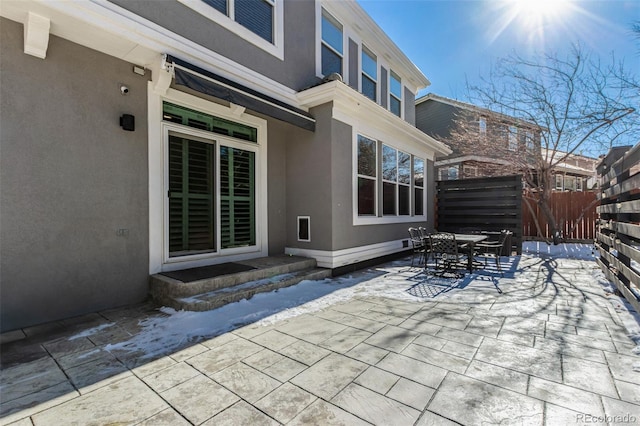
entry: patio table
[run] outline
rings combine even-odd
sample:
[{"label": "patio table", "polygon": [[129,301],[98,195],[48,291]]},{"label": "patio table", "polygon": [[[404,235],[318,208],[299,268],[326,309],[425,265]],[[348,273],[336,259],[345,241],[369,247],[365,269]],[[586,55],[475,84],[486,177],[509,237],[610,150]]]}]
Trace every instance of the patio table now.
[{"label": "patio table", "polygon": [[470,273],[474,272],[473,271],[473,261],[474,245],[479,242],[487,239],[489,235],[479,234],[461,234],[455,233],[456,242],[463,244],[466,244],[469,250],[468,259],[468,264],[467,266]]}]

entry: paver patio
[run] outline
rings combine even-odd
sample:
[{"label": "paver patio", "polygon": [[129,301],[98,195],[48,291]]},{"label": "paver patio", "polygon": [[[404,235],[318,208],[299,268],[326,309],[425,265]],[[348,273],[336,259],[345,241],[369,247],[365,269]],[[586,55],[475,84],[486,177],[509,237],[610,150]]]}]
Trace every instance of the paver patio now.
[{"label": "paver patio", "polygon": [[141,350],[126,350],[112,344],[127,341],[144,332],[151,319],[167,316],[147,305],[109,311],[25,331],[33,336],[2,346],[0,423],[18,425],[95,425],[118,424],[163,425],[274,425],[278,424],[359,425],[487,425],[640,424],[640,357],[628,326],[638,325],[615,297],[606,293],[593,261],[526,256],[510,257],[509,270],[503,277],[493,271],[477,273],[457,281],[426,276],[417,268],[409,268],[408,260],[381,265],[350,289],[352,297],[323,305],[296,316],[246,325],[216,337],[184,342],[181,347],[147,359]]}]

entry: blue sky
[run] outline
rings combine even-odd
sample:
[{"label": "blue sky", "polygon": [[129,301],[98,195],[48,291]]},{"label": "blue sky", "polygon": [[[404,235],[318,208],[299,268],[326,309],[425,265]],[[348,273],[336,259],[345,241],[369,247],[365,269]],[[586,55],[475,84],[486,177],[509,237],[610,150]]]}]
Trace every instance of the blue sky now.
[{"label": "blue sky", "polygon": [[[357,0],[378,24],[431,81],[431,86],[419,92],[419,96],[430,92],[456,99],[466,100],[465,79],[476,83],[480,74],[487,77],[492,61],[513,52],[526,56],[539,52],[562,52],[578,41],[603,60],[608,59],[613,51],[617,60],[624,59],[625,67],[640,75],[640,38],[631,31],[633,22],[640,22],[640,0],[586,0],[572,1],[552,0],[509,1],[495,0]],[[550,9],[540,9],[540,5],[550,5]],[[559,11],[555,6],[559,3],[564,4]],[[515,9],[514,3],[519,3],[519,9]]]}]

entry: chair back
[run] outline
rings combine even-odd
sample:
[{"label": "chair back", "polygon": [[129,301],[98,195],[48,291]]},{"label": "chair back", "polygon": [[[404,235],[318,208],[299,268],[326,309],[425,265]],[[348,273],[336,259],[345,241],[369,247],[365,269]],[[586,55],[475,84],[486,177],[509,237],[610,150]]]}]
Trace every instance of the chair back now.
[{"label": "chair back", "polygon": [[424,241],[422,237],[418,228],[410,227],[408,230],[413,247],[415,248],[424,246]]},{"label": "chair back", "polygon": [[455,235],[451,233],[437,233],[430,236],[431,247],[432,251],[436,254],[445,255],[458,256],[458,247],[456,241]]}]

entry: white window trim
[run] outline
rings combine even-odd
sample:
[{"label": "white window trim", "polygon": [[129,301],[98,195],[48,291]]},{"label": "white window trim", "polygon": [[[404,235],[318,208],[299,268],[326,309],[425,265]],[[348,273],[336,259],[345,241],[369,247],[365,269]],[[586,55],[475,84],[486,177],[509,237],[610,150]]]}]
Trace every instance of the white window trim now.
[{"label": "white window trim", "polygon": [[384,172],[382,169],[380,178],[382,183],[382,205],[384,206],[384,184],[386,183],[395,185],[395,212],[390,214],[385,214],[384,211],[384,207],[383,207],[382,215],[386,217],[397,217],[399,210],[399,200],[398,177],[398,160],[399,150],[392,146],[385,143],[381,143],[381,148],[382,168],[384,168],[384,151],[385,147],[394,150],[396,159],[395,164],[395,168],[396,176],[395,181],[389,180],[384,178]]},{"label": "white window trim", "polygon": [[181,3],[207,18],[239,36],[242,38],[281,60],[284,60],[284,27],[283,8],[284,10],[283,0],[265,0],[273,5],[274,10],[273,19],[274,19],[273,26],[274,30],[273,39],[273,44],[253,32],[239,23],[235,21],[233,13],[234,9],[233,1],[229,3],[229,16],[199,0],[177,0]]},{"label": "white window trim", "polygon": [[[388,109],[391,111],[391,98],[397,99],[400,103],[400,113],[399,117],[404,119],[403,97],[404,89],[403,91],[404,86],[402,82],[402,78],[396,73],[393,70],[389,69],[388,76],[388,88],[389,96],[387,100]],[[391,86],[392,78],[394,78],[392,74],[396,74],[398,76],[398,80],[400,84],[400,97],[399,97],[392,93]]]},{"label": "white window trim", "polygon": [[[315,25],[316,33],[316,42],[315,46],[319,46],[316,49],[316,77],[323,79],[325,77],[322,71],[322,51],[321,47],[324,43],[322,39],[322,18],[323,10],[342,26],[342,40],[343,44],[342,48],[343,54],[339,55],[342,57],[342,77],[344,82],[348,83],[349,68],[348,59],[348,40],[349,38],[347,34],[346,28],[342,21],[336,18],[335,14],[323,7],[321,2],[316,2],[316,27]],[[327,45],[330,48],[334,51],[334,49]]]},{"label": "white window trim", "polygon": [[486,118],[482,117],[480,117],[478,122],[479,128],[479,133],[481,137],[481,138],[485,138],[487,133],[487,125]]},{"label": "white window trim", "polygon": [[[374,137],[375,132],[371,131],[359,131],[355,128],[352,128],[352,165],[354,173],[352,173],[353,215],[353,226],[419,222],[426,222],[428,205],[426,202],[428,194],[428,184],[427,161],[423,154],[402,143],[395,145],[391,145],[381,142],[379,138]],[[418,158],[424,161],[425,173],[422,187],[418,187],[423,190],[423,197],[422,201],[424,215],[414,215],[415,195],[414,191],[415,187],[413,177],[410,188],[410,215],[390,215],[384,216],[380,210],[379,206],[380,200],[379,196],[380,186],[379,186],[382,181],[381,170],[377,170],[376,185],[376,216],[358,216],[358,177],[361,176],[357,173],[358,167],[358,134],[370,139],[376,141],[378,147],[383,144],[412,156],[412,172],[413,170],[413,157]],[[381,154],[378,148],[376,152],[377,159],[376,164],[380,163],[378,158]]]},{"label": "white window trim", "polygon": [[467,171],[473,171],[473,177],[477,177],[478,175],[478,166],[464,165],[463,166],[463,174],[466,178],[467,174]]},{"label": "white window trim", "polygon": [[559,174],[556,174],[555,177],[555,183],[554,188],[557,190],[564,190],[564,176]]},{"label": "white window trim", "polygon": [[[342,64],[342,71],[341,75],[344,79],[343,73],[345,73],[345,65],[346,67],[345,54],[347,48],[348,48],[345,42],[345,36],[344,27],[340,21],[334,17],[331,13],[322,8],[321,13],[319,25],[320,29],[320,47],[325,46],[341,58]],[[341,31],[342,35],[342,49],[343,53],[336,51],[334,47],[325,42],[322,37],[322,21],[324,13],[328,15],[342,27]],[[319,49],[320,59],[320,67],[319,74],[322,78],[326,76],[322,73],[322,49]]]},{"label": "white window trim", "polygon": [[[222,262],[243,260],[268,255],[267,154],[267,121],[245,113],[235,114],[232,108],[221,105],[169,88],[165,96],[159,96],[153,92],[153,82],[148,82],[148,113],[149,219],[149,269],[151,274],[165,271],[210,265]],[[168,184],[168,169],[166,165],[166,136],[168,129],[209,139],[215,140],[218,148],[220,144],[256,152],[255,174],[256,178],[255,196],[256,220],[256,246],[222,249],[218,241],[217,252],[169,258],[167,237],[168,203],[166,188]],[[222,118],[248,125],[257,128],[257,143],[227,137],[174,123],[167,123],[162,120],[162,104],[165,100],[174,103]],[[221,236],[217,233],[218,240]]]},{"label": "white window trim", "polygon": [[[353,151],[355,177],[354,182],[353,192],[355,211],[356,217],[365,218],[377,218],[379,213],[378,203],[379,205],[379,172],[378,167],[379,159],[381,154],[378,148],[378,142],[375,138],[371,138],[363,134],[360,135],[375,142],[376,144],[376,157],[375,162],[376,172],[376,176],[372,177],[367,175],[362,175],[358,173],[358,134],[356,134],[355,142],[353,146],[354,152]],[[375,181],[374,202],[374,215],[366,215],[360,216],[358,210],[358,179],[360,178],[368,179]]]},{"label": "white window trim", "polygon": [[[359,83],[360,93],[364,95],[371,101],[376,103],[380,103],[380,88],[379,79],[373,77],[364,71],[363,62],[363,56],[366,52],[365,53],[365,49],[372,54],[370,55],[368,54],[366,55],[375,57],[376,67],[376,74],[379,75],[380,73],[380,62],[377,55],[369,48],[363,44],[359,44],[359,60],[360,70]],[[375,86],[375,95],[376,99],[372,100],[367,96],[363,92],[363,79],[364,75],[370,79],[374,82]]]},{"label": "white window trim", "polygon": [[508,126],[507,131],[508,145],[508,149],[511,151],[517,151],[518,149],[518,130],[516,126]]}]

